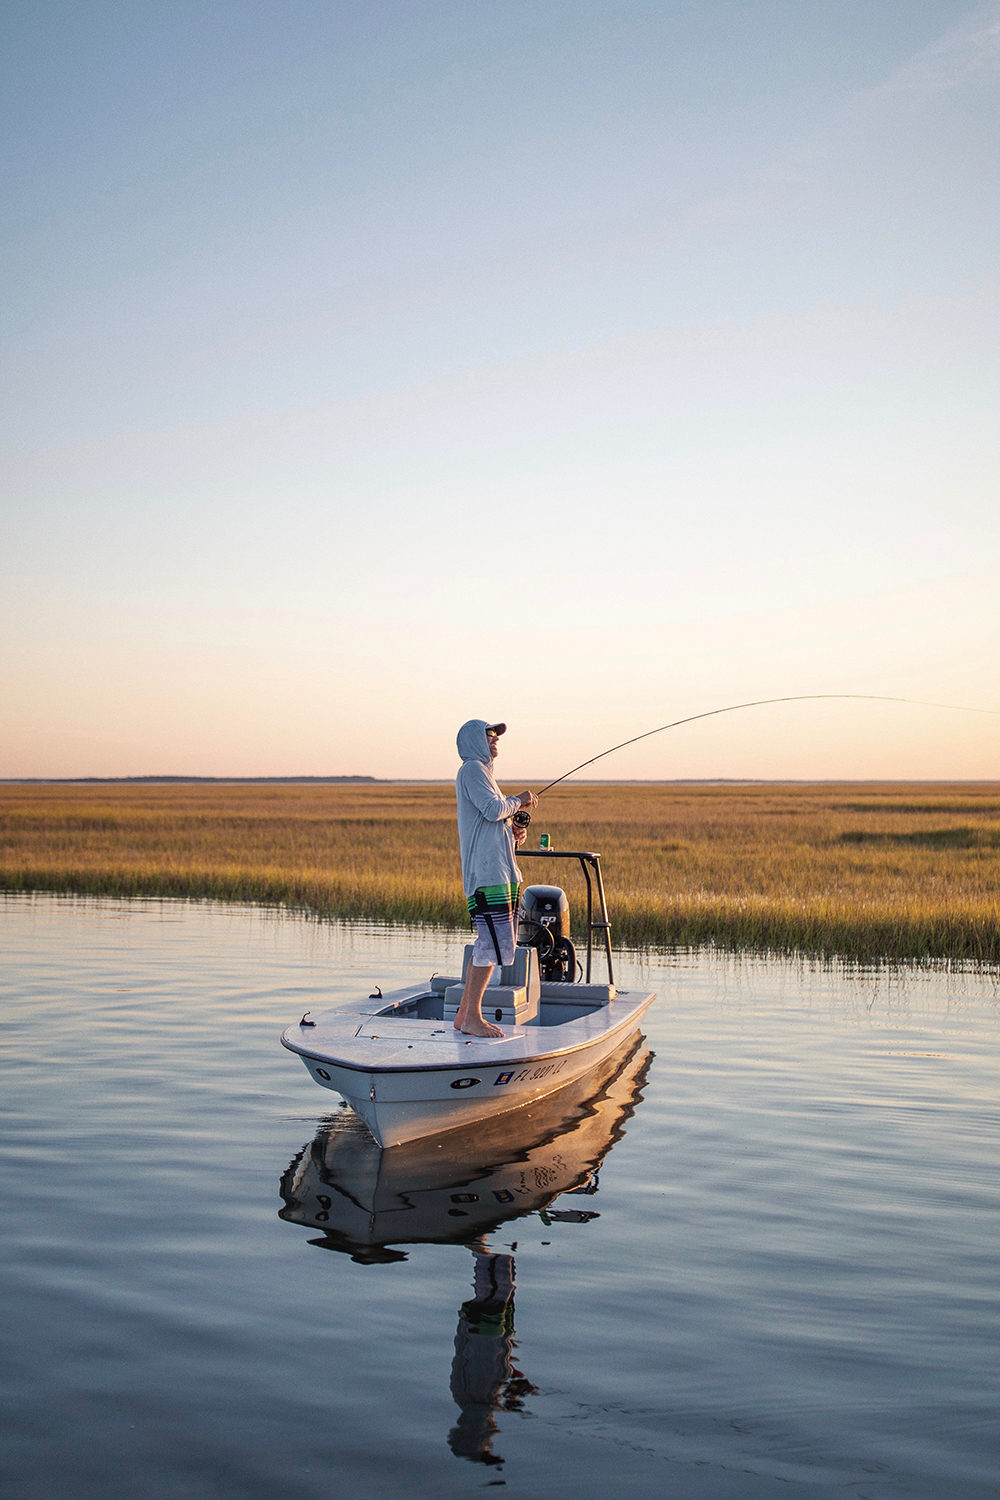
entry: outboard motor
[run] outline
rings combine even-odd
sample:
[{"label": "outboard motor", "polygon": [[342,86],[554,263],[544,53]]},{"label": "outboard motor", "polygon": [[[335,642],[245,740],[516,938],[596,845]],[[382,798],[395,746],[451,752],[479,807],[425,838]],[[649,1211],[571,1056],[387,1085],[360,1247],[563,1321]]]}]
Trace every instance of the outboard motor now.
[{"label": "outboard motor", "polygon": [[567,897],[561,888],[544,884],[525,887],[521,895],[519,909],[518,944],[537,949],[540,978],[550,982],[575,982],[577,969],[576,951],[570,937],[570,915]]}]

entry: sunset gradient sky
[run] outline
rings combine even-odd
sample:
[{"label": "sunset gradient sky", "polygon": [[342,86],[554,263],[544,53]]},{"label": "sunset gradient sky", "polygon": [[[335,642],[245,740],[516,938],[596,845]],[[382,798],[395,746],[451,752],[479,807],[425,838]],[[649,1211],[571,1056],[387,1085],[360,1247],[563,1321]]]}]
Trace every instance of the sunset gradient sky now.
[{"label": "sunset gradient sky", "polygon": [[[0,776],[342,774],[427,778],[454,774],[456,727],[468,717],[506,718],[502,777],[549,779],[608,745],[673,719],[752,699],[798,694],[883,694],[1000,711],[998,317],[1000,5],[936,0],[438,0],[120,1],[11,0],[3,14],[5,374]],[[1000,715],[867,702],[821,702],[747,710],[653,737],[594,768],[610,777],[998,778]]]}]

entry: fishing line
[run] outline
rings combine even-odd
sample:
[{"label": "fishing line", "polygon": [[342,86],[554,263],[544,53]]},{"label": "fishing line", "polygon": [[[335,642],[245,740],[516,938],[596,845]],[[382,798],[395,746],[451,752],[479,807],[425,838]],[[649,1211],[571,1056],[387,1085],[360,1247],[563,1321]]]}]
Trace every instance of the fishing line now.
[{"label": "fishing line", "polygon": [[1000,710],[995,710],[937,703],[885,695],[853,694],[811,694],[780,697],[726,706],[686,717],[635,736],[592,757],[547,784],[537,795],[542,795],[560,782],[597,761],[627,746],[654,735],[679,726],[717,715],[754,707],[790,702],[827,700],[831,699],[893,702],[955,711],[988,714],[1000,714]]}]

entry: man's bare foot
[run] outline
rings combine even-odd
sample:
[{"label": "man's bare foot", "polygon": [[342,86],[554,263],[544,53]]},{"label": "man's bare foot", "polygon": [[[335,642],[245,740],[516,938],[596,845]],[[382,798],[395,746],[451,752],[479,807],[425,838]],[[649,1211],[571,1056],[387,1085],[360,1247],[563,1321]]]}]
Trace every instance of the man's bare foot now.
[{"label": "man's bare foot", "polygon": [[454,1023],[454,1029],[463,1034],[479,1037],[503,1037],[504,1033],[500,1027],[481,1018],[460,1018],[456,1016]]}]

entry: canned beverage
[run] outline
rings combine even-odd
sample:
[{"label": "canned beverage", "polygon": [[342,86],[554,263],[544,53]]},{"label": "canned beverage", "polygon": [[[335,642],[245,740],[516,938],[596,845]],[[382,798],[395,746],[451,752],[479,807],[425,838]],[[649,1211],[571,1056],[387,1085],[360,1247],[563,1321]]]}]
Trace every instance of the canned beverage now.
[{"label": "canned beverage", "polygon": [[539,848],[542,850],[547,850],[551,848],[550,837],[549,833],[543,833],[540,835]]}]

